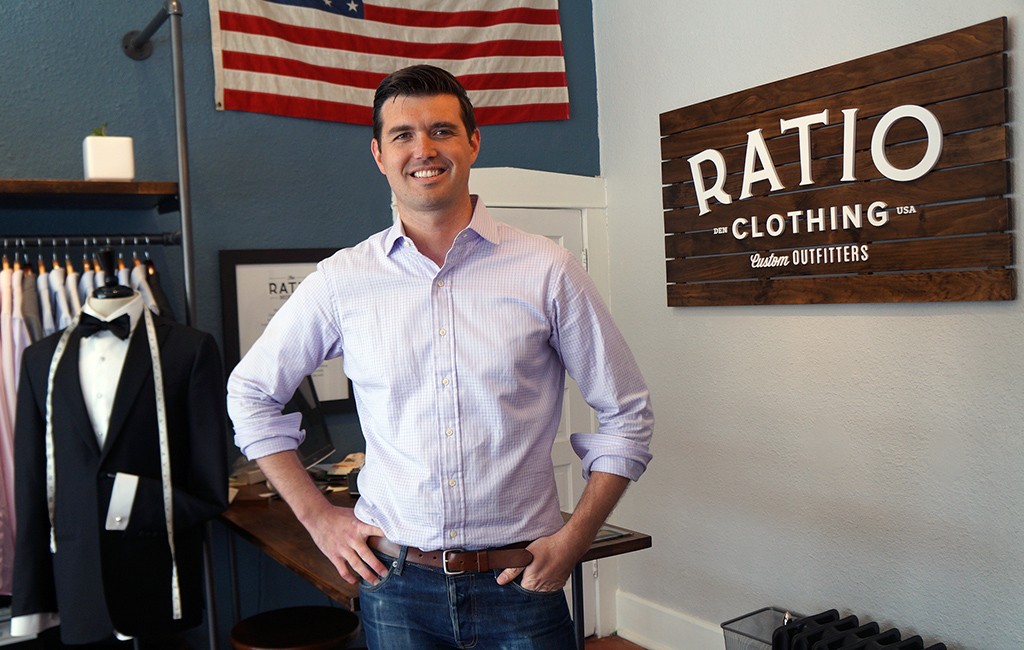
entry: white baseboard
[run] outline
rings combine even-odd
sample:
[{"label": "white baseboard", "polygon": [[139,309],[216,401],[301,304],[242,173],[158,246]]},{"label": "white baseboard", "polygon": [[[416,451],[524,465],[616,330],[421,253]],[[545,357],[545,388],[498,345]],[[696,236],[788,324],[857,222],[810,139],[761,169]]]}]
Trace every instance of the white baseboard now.
[{"label": "white baseboard", "polygon": [[620,590],[616,596],[617,618],[617,635],[650,650],[724,650],[724,638],[720,625],[697,619]]}]

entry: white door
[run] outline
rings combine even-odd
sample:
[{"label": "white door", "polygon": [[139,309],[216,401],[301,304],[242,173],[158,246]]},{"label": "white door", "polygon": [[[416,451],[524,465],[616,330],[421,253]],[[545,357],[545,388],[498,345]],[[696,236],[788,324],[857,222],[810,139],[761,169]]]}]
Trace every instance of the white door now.
[{"label": "white door", "polygon": [[[563,403],[563,411],[552,453],[561,508],[563,512],[572,512],[585,486],[580,461],[571,448],[569,438],[570,433],[593,431],[591,411],[575,382],[567,375]],[[489,212],[497,219],[528,232],[544,235],[570,251],[582,264],[585,260],[583,221],[582,211],[577,209],[507,208],[488,208]],[[593,562],[584,565],[584,595],[585,631],[588,636],[595,632],[595,618],[596,596],[593,581]],[[571,600],[571,584],[566,585],[566,596]]]}]

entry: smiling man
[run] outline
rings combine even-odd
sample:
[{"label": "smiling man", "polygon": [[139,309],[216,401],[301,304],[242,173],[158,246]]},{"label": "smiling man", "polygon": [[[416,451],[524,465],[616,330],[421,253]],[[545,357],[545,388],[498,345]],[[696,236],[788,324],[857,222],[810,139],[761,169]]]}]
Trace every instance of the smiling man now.
[{"label": "smiling man", "polygon": [[[480,135],[466,91],[450,73],[423,64],[398,71],[382,81],[375,94],[372,154],[395,194],[399,218],[392,227],[321,262],[284,305],[230,377],[228,403],[239,447],[261,467],[345,581],[360,581],[361,613],[369,647],[390,650],[433,648],[570,649],[576,646],[562,586],[628,485],[646,470],[653,420],[647,389],[631,354],[587,274],[569,253],[543,237],[527,234],[494,220],[468,188],[470,169],[480,150]],[[294,452],[301,438],[297,418],[280,414],[299,382],[325,359],[342,356],[353,387],[366,446],[366,464],[359,476],[360,498],[354,509],[333,507],[315,487]],[[551,459],[567,370],[597,415],[598,432],[572,435],[589,483],[567,524],[562,522]]]}]

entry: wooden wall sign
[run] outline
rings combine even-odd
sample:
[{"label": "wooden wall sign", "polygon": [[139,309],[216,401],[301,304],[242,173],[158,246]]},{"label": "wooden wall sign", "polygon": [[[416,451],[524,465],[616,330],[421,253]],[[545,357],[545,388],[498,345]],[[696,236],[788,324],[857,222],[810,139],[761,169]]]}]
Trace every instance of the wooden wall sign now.
[{"label": "wooden wall sign", "polygon": [[1013,300],[1016,286],[1010,216],[1006,70],[1006,17],[926,40],[661,114],[663,192],[669,306]]}]

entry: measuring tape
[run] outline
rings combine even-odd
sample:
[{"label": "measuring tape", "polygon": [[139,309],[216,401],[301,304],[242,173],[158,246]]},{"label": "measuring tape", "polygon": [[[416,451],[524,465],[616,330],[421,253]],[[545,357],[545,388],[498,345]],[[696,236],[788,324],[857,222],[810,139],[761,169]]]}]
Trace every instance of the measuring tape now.
[{"label": "measuring tape", "polygon": [[[180,590],[174,535],[173,502],[169,440],[162,370],[153,318],[148,308],[143,308],[153,373],[160,452],[161,476],[165,522],[171,559],[172,601],[173,619],[178,620],[182,618]],[[47,504],[50,527],[50,547],[52,554],[57,552],[54,522],[56,483],[55,458],[53,436],[53,390],[56,370],[65,351],[71,334],[78,325],[79,317],[76,316],[59,340],[50,364],[47,382],[46,409],[46,438],[45,443]]]}]

